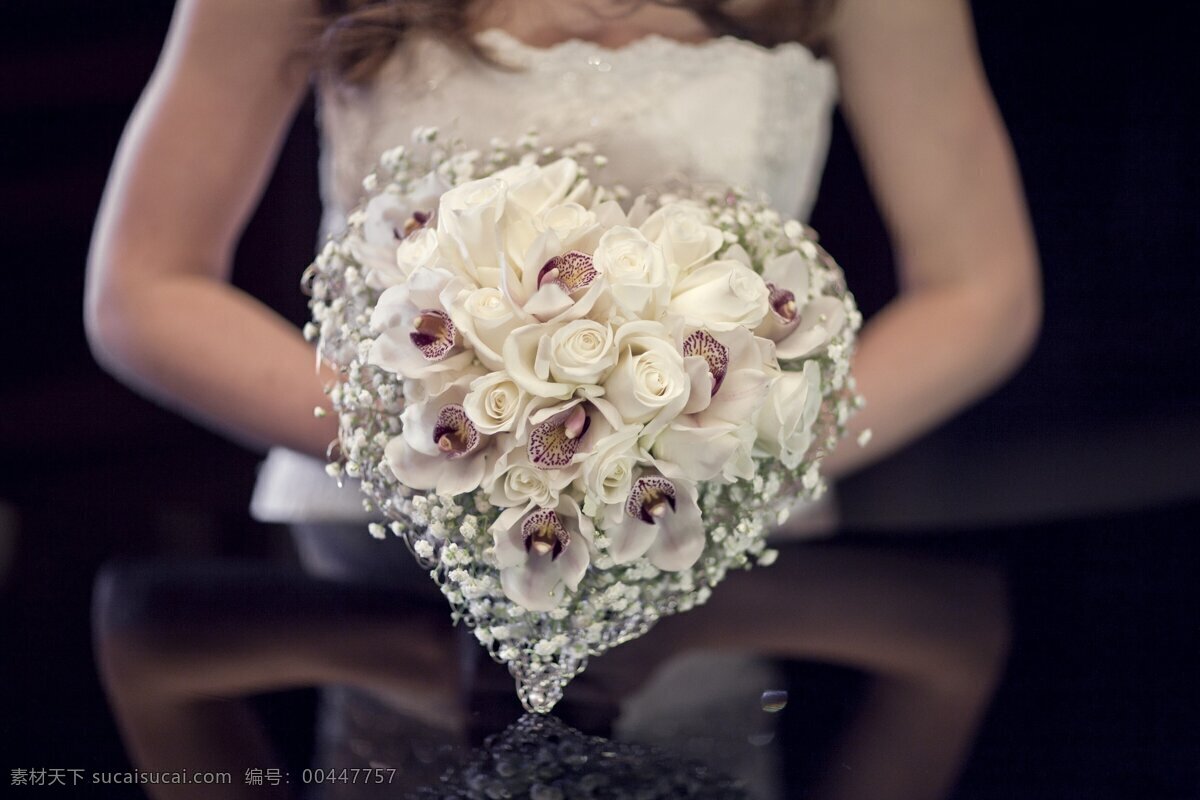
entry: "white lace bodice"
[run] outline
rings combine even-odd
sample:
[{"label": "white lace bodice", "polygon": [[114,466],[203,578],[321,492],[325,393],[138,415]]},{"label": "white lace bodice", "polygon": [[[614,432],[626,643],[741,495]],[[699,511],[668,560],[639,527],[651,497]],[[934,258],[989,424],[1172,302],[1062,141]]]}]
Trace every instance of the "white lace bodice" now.
[{"label": "white lace bodice", "polygon": [[[595,179],[638,191],[687,182],[711,181],[764,192],[780,211],[805,220],[813,202],[823,166],[836,87],[833,66],[796,42],[769,48],[728,36],[694,45],[652,34],[616,50],[579,39],[537,49],[496,28],[477,34],[477,42],[510,71],[481,62],[427,33],[410,34],[368,87],[341,91],[322,86],[319,98],[322,156],[323,235],[337,233],[362,194],[361,182],[385,149],[409,141],[414,126],[433,125],[473,145],[483,146],[494,136],[511,141],[535,128],[543,141],[561,146],[587,140],[610,160]],[[253,501],[254,516],[268,521],[345,520],[364,517],[356,488],[338,489],[317,461],[277,448],[263,465]]]}]

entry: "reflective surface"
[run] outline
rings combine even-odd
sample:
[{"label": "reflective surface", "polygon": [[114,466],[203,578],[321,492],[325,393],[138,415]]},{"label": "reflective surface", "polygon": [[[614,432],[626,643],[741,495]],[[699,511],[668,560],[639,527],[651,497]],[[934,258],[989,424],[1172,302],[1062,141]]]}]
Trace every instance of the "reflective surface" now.
[{"label": "reflective surface", "polygon": [[472,797],[489,798],[528,797],[534,800],[560,800],[577,797],[635,797],[647,800],[674,798],[704,798],[736,800],[750,797],[744,783],[716,772],[702,762],[682,760],[661,749],[635,743],[622,743],[583,734],[551,716],[526,715],[500,734],[489,738],[463,765],[449,770],[435,785],[414,793],[417,798]]},{"label": "reflective surface", "polygon": [[[105,571],[98,588],[96,614],[99,665],[131,756],[141,769],[224,769],[236,778],[226,797],[376,798],[426,790],[422,797],[786,797],[801,789],[821,798],[928,798],[945,796],[953,784],[1003,666],[1009,636],[1004,587],[1000,571],[977,561],[858,546],[794,543],[783,546],[776,565],[731,575],[704,607],[660,621],[648,635],[594,660],[570,689],[555,718],[522,718],[510,677],[451,624],[431,581],[412,568],[401,543],[326,528],[299,537],[308,567],[325,578],[259,562],[132,566]],[[800,789],[784,780],[785,766],[806,754],[789,751],[779,727],[789,714],[800,713],[778,668],[779,659],[826,662],[847,667],[864,675],[861,698],[846,723],[822,731],[830,755]],[[266,690],[309,685],[322,687],[314,759],[301,776],[281,765],[245,699]],[[275,786],[238,786],[247,769],[281,768],[290,779]],[[385,781],[339,780],[342,771],[388,770]],[[155,797],[194,797],[195,787],[163,787]]]}]

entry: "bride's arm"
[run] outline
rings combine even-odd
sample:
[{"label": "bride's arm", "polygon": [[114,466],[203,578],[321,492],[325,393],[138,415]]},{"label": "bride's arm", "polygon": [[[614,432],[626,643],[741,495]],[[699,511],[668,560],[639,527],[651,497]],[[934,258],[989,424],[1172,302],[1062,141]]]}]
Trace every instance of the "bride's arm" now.
[{"label": "bride's arm", "polygon": [[[886,455],[953,414],[1004,380],[1026,356],[1036,337],[1041,315],[1040,280],[1036,248],[1010,143],[980,64],[970,14],[963,0],[839,0],[829,40],[841,84],[843,108],[896,250],[902,292],[864,329],[853,371],[867,406],[852,422],[853,432],[825,462],[830,475],[844,473]],[[873,434],[866,448],[855,444],[858,432],[869,427]]]},{"label": "bride's arm", "polygon": [[[232,256],[244,224],[258,200],[288,126],[307,89],[310,64],[298,56],[314,4],[306,0],[180,0],[158,66],[124,133],[103,199],[89,257],[85,316],[89,342],[101,363],[142,392],[249,444],[281,443],[317,455],[337,435],[332,419],[314,419],[313,408],[326,402],[313,351],[293,327],[257,301],[228,285]],[[272,264],[271,268],[299,270],[296,264]]]}]

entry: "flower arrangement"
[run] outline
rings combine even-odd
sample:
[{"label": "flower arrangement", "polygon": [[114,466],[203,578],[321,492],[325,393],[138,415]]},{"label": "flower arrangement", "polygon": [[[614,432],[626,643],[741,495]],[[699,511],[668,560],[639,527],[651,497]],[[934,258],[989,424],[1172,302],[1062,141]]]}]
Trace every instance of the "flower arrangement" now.
[{"label": "flower arrangement", "polygon": [[339,456],[327,467],[332,476],[359,479],[366,503],[389,522],[370,525],[373,536],[401,535],[440,585],[453,613],[513,674],[526,709],[547,712],[589,657],[644,633],[660,616],[701,605],[728,571],[774,560],[764,536],[796,504],[824,491],[818,467],[860,402],[849,374],[849,358],[861,319],[840,271],[806,227],[737,190],[693,188],[630,200],[627,190],[592,182],[605,162],[587,143],[555,150],[530,135],[513,144],[494,140],[485,152],[439,142],[436,129],[417,129],[412,144],[387,151],[364,184],[368,197],[305,273],[313,319],[305,332],[341,376],[329,390],[340,423]]}]

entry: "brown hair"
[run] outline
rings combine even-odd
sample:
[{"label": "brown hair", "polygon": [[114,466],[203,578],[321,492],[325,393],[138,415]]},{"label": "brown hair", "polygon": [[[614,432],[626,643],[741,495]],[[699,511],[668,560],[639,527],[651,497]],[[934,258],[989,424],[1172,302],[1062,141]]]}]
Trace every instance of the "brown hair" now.
[{"label": "brown hair", "polygon": [[[421,28],[438,33],[451,42],[483,59],[488,58],[468,35],[469,7],[474,0],[320,0],[318,64],[325,73],[344,83],[354,84],[368,81],[388,57],[407,30]],[[717,36],[730,35],[771,46],[787,41],[798,41],[817,49],[836,0],[780,0],[753,19],[737,18],[723,9],[728,0],[648,0],[690,10]],[[647,0],[621,0],[633,9]]]}]

